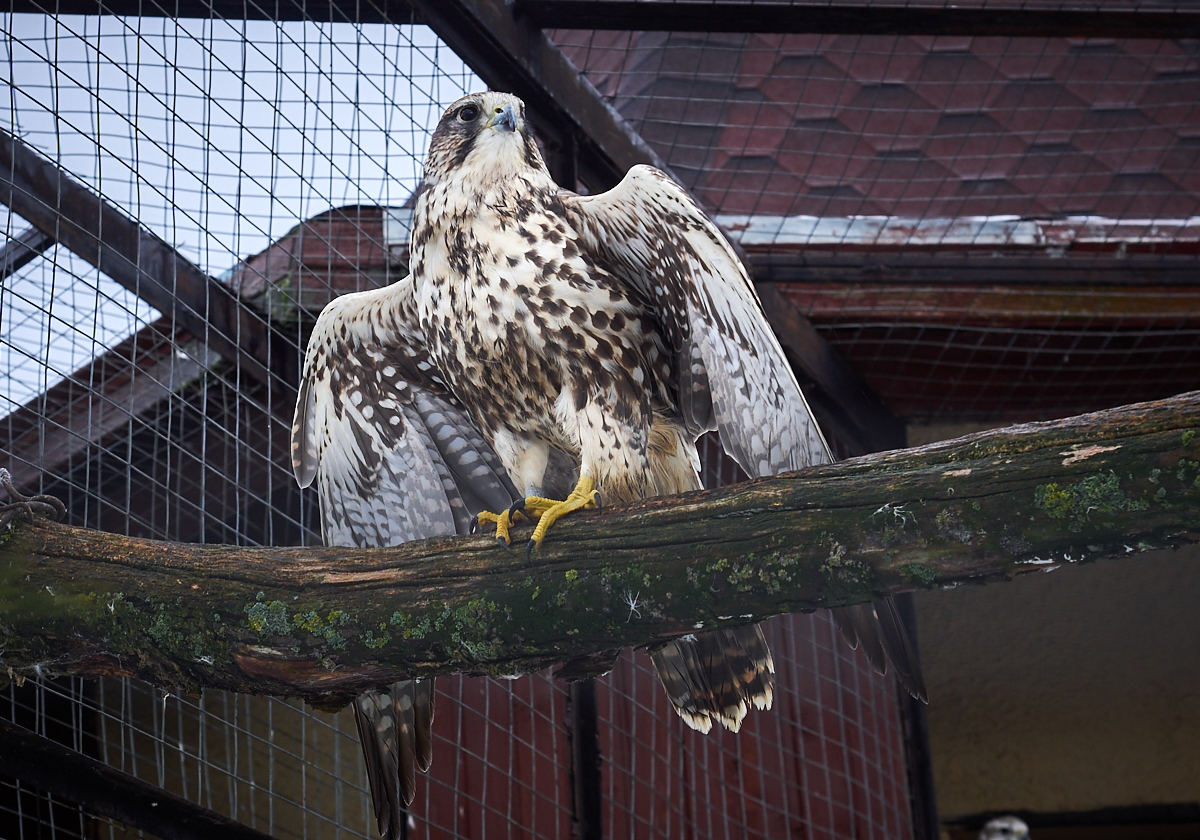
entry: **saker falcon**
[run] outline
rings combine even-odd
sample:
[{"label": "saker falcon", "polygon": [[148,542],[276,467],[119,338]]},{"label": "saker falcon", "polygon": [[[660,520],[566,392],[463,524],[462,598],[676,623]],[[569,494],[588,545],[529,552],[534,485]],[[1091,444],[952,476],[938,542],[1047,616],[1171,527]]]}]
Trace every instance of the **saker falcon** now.
[{"label": "saker falcon", "polygon": [[[433,135],[414,209],[409,276],[385,288],[338,297],[323,310],[308,344],[293,433],[294,470],[301,487],[316,479],[327,545],[388,546],[424,537],[466,533],[478,522],[495,523],[499,539],[507,544],[513,509],[539,521],[531,542],[538,543],[554,520],[572,510],[701,488],[696,439],[715,430],[726,451],[753,477],[829,462],[832,458],[741,264],[722,234],[680,186],[654,167],[635,166],[615,189],[585,197],[560,188],[550,177],[515,96],[488,91],[464,97],[447,109]],[[700,633],[662,646],[651,655],[671,703],[689,726],[707,732],[715,719],[736,732],[750,707],[771,708],[773,683],[772,658],[758,626]],[[414,791],[414,770],[429,768],[433,703],[432,681],[408,680],[363,695],[354,703],[380,831],[395,838]],[[890,658],[903,684],[915,695],[925,695],[915,657],[890,599],[835,611],[842,632],[882,671]]]}]

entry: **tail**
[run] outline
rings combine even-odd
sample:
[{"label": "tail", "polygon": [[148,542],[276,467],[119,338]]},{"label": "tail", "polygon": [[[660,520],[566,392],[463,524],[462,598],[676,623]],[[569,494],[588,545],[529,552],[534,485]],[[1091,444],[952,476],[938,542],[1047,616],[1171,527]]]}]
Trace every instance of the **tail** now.
[{"label": "tail", "polygon": [[432,679],[398,681],[386,689],[367,691],[354,700],[355,719],[366,764],[373,805],[380,835],[387,840],[398,840],[406,834],[407,807],[415,796],[415,770],[428,771],[431,759],[431,728],[434,710],[434,688]]},{"label": "tail", "polygon": [[712,631],[678,639],[653,652],[651,657],[668,697],[678,713],[691,728],[707,733],[715,719],[736,733],[751,706],[764,711],[772,706],[774,665],[768,646],[758,625],[727,630]]},{"label": "tail", "polygon": [[918,657],[905,629],[893,597],[887,597],[876,601],[831,609],[834,620],[851,647],[857,649],[860,644],[873,667],[879,674],[886,674],[890,663],[900,684],[914,697],[928,703],[927,694]]}]

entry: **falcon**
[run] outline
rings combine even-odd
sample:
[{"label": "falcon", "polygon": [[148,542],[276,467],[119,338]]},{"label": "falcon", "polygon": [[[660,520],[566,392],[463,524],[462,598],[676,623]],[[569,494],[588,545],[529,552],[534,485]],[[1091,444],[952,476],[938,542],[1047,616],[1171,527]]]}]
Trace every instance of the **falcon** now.
[{"label": "falcon", "polygon": [[[444,113],[433,135],[415,201],[408,276],[388,287],[338,297],[322,311],[307,348],[293,431],[293,467],[301,487],[316,481],[327,545],[388,546],[418,538],[467,533],[479,524],[495,524],[498,540],[508,545],[514,521],[537,519],[529,549],[541,542],[554,522],[571,511],[700,488],[697,438],[716,431],[726,452],[751,476],[763,476],[831,461],[830,451],[767,322],[746,271],[717,227],[681,187],[655,168],[637,165],[611,191],[585,197],[558,187],[547,170],[517,97],[495,91],[463,96]],[[707,733],[715,720],[736,732],[750,708],[771,708],[774,670],[770,652],[758,626],[698,633],[663,645],[650,654],[668,697],[686,724]],[[359,697],[354,706],[381,835],[397,838],[415,787],[415,770],[429,768],[434,695],[430,680],[406,680]],[[890,660],[910,693],[925,696],[917,661],[890,599],[834,611],[844,634],[882,673]]]}]

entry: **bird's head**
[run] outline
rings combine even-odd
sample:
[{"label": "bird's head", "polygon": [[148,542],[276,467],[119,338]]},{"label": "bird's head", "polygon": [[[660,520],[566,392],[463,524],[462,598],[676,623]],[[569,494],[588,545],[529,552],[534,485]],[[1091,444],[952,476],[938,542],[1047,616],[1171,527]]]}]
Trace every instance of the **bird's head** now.
[{"label": "bird's head", "polygon": [[531,132],[525,121],[523,101],[511,94],[490,91],[470,94],[459,99],[446,110],[433,134],[424,169],[425,182],[431,185],[467,173],[476,184],[505,178],[533,169],[545,172],[546,168]]}]

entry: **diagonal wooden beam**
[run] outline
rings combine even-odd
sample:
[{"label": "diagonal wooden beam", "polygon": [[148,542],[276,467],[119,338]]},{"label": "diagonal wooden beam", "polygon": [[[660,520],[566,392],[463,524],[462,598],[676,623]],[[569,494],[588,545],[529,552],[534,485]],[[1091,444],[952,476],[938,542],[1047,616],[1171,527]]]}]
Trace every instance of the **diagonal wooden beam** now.
[{"label": "diagonal wooden beam", "polygon": [[815,328],[780,292],[774,284],[758,282],[756,288],[768,321],[789,358],[805,393],[817,412],[821,425],[849,447],[854,455],[903,448],[906,440],[905,423],[895,416],[849,363],[819,334]]},{"label": "diagonal wooden beam", "polygon": [[215,836],[231,840],[272,840],[269,836],[209,809],[194,803],[7,721],[0,721],[0,761],[4,775],[33,786],[62,800],[80,806],[90,813],[108,817],[166,840],[204,840]]},{"label": "diagonal wooden beam", "polygon": [[0,129],[0,201],[41,231],[156,308],[162,315],[204,341],[215,353],[235,362],[252,377],[271,384],[278,397],[280,410],[290,413],[298,370],[298,348],[270,328],[264,316],[245,305],[228,287],[203,272],[166,243],[9,132]]},{"label": "diagonal wooden beam", "polygon": [[499,0],[411,0],[418,14],[491,88],[509,91],[521,97],[540,135],[552,145],[564,147],[575,141],[580,178],[594,191],[610,188],[633,166],[642,162],[669,171],[667,163],[635,132],[531,18],[515,15],[511,7]]},{"label": "diagonal wooden beam", "polygon": [[38,257],[54,244],[54,239],[35,227],[31,227],[9,240],[7,244],[0,250],[0,281],[4,280]]}]

